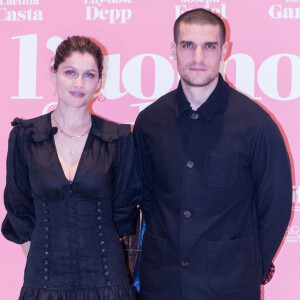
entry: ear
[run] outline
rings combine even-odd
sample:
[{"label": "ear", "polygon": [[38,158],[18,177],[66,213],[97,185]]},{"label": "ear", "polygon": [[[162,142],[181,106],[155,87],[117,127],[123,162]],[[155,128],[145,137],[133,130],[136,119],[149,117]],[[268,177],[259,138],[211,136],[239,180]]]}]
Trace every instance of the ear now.
[{"label": "ear", "polygon": [[177,46],[175,42],[173,41],[171,45],[171,51],[173,58],[173,59],[177,60],[177,47],[176,49]]},{"label": "ear", "polygon": [[225,60],[227,53],[228,47],[228,43],[229,42],[225,41],[221,48],[221,60]]},{"label": "ear", "polygon": [[51,80],[53,84],[56,84],[56,72],[53,70],[51,70]]},{"label": "ear", "polygon": [[102,83],[102,79],[99,79],[99,82],[98,82],[96,90],[97,90],[101,87]]}]

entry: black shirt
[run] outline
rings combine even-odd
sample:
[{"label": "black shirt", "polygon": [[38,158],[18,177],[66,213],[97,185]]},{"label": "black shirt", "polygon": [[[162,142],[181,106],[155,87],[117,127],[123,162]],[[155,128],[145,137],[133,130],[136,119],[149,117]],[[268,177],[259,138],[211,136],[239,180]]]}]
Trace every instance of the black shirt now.
[{"label": "black shirt", "polygon": [[192,110],[180,83],[177,89],[164,96],[141,112],[137,119],[134,131],[140,174],[144,192],[141,206],[146,219],[147,228],[144,240],[141,270],[142,299],[212,299],[220,299],[218,295],[225,293],[237,293],[227,299],[259,299],[259,284],[266,273],[283,237],[290,217],[292,184],[289,159],[281,133],[272,118],[261,107],[245,96],[231,88],[220,75],[216,88],[204,104],[196,112]]}]

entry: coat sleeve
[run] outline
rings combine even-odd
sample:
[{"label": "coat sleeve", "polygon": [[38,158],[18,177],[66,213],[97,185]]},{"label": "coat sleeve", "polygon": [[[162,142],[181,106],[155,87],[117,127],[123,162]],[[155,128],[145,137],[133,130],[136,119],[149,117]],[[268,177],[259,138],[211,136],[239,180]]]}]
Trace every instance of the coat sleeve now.
[{"label": "coat sleeve", "polygon": [[292,187],[291,170],[289,158],[282,135],[274,121],[267,115],[260,125],[253,148],[252,165],[251,167],[255,193],[257,214],[258,230],[259,238],[262,254],[263,261],[262,280],[265,278],[274,257],[281,243],[290,219],[292,204]]},{"label": "coat sleeve", "polygon": [[16,243],[21,244],[27,241],[31,240],[31,236],[35,223],[35,217],[33,203],[31,195],[28,168],[26,161],[26,140],[27,142],[26,134],[19,120],[17,118],[14,124],[15,126],[10,133],[8,145],[7,164],[6,186],[4,192],[4,203],[7,213],[3,222],[1,230],[5,238]]},{"label": "coat sleeve", "polygon": [[146,138],[143,132],[141,124],[142,124],[140,116],[138,116],[133,131],[135,143],[135,162],[138,176],[138,180],[140,183],[142,191],[141,196],[139,199],[139,204],[146,222],[147,223],[148,216],[150,215],[151,211],[153,192],[153,188],[152,169],[148,153],[146,150],[144,139]]},{"label": "coat sleeve", "polygon": [[118,230],[119,234],[124,235],[135,234],[136,223],[139,212],[137,207],[140,190],[136,175],[136,171],[134,161],[134,143],[132,134],[130,131],[130,126],[120,125],[119,130],[119,137],[117,143],[117,155],[116,178],[116,191],[113,203],[113,216],[114,222]]}]

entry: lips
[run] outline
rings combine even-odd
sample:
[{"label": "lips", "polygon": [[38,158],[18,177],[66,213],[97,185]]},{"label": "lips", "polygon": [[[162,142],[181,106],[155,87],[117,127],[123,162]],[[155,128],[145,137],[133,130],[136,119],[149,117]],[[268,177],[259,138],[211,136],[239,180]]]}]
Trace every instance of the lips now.
[{"label": "lips", "polygon": [[207,70],[204,68],[198,67],[200,68],[194,67],[190,68],[191,71],[202,72]]},{"label": "lips", "polygon": [[81,98],[84,97],[85,93],[84,93],[80,91],[70,91],[70,94],[75,97],[77,98]]}]

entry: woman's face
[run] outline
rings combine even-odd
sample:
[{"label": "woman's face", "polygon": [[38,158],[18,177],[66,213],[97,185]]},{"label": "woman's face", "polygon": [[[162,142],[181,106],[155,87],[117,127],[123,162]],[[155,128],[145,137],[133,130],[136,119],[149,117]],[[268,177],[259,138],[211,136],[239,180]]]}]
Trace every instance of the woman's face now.
[{"label": "woman's face", "polygon": [[63,102],[65,105],[75,107],[81,107],[86,106],[93,97],[95,91],[100,85],[100,80],[97,65],[95,60],[93,56],[87,52],[83,53],[83,54],[78,51],[74,52],[59,65],[57,71],[52,73],[52,79],[56,87],[58,99],[59,102]]}]

